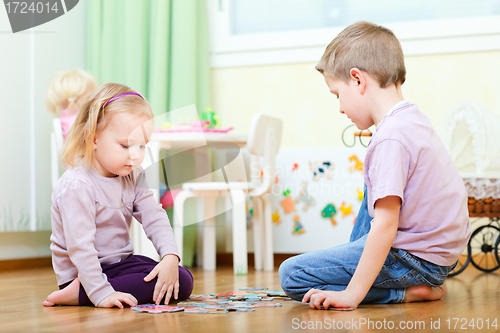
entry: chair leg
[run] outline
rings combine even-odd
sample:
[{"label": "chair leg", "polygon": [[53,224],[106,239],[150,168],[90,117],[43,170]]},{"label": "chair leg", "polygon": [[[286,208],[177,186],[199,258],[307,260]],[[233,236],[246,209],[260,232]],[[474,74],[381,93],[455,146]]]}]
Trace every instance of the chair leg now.
[{"label": "chair leg", "polygon": [[263,270],[263,251],[262,251],[264,244],[264,220],[264,216],[262,206],[262,202],[260,197],[253,197],[254,216],[253,221],[254,248],[254,261],[256,270]]},{"label": "chair leg", "polygon": [[245,200],[245,194],[243,190],[231,190],[230,193],[233,205],[233,260],[234,274],[239,275],[246,275],[248,271],[247,252],[247,242],[246,223]]},{"label": "chair leg", "polygon": [[272,222],[272,209],[269,196],[268,194],[261,197],[263,202],[263,219],[262,219],[264,230],[264,271],[274,271],[274,254],[273,245]]},{"label": "chair leg", "polygon": [[187,199],[191,197],[195,197],[196,196],[193,192],[189,191],[181,191],[176,197],[174,201],[174,234],[179,256],[181,260],[180,264],[182,265],[183,253],[183,238],[184,216],[184,204]]},{"label": "chair leg", "polygon": [[[197,233],[196,256],[196,266],[203,267],[204,250],[203,249],[203,238],[204,234],[203,231],[204,223],[197,223]],[[198,197],[196,200],[197,217],[197,221],[203,221],[205,216],[205,204],[204,197]]]},{"label": "chair leg", "polygon": [[204,197],[204,205],[205,219],[203,223],[203,266],[204,270],[213,271],[216,267],[216,241],[215,216],[215,197]]}]

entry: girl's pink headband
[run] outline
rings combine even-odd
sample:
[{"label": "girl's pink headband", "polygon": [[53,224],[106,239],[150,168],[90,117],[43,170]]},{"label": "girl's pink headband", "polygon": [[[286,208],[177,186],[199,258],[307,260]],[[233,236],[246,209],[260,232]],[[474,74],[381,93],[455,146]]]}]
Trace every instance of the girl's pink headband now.
[{"label": "girl's pink headband", "polygon": [[102,108],[103,109],[110,103],[116,100],[121,97],[128,95],[135,95],[141,97],[143,99],[144,99],[140,94],[133,92],[127,92],[129,93],[124,93],[116,96],[107,101]]}]

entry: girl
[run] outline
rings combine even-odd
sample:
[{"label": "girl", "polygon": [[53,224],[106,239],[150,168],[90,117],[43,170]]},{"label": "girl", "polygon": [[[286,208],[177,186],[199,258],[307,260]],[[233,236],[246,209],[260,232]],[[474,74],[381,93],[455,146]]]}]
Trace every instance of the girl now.
[{"label": "girl", "polygon": [[60,117],[61,124],[64,140],[77,116],[80,107],[85,99],[97,86],[95,79],[91,75],[84,71],[79,69],[75,69],[70,71],[65,71],[55,74],[49,82],[45,98],[46,107],[51,112]]},{"label": "girl", "polygon": [[[143,303],[169,303],[170,299],[187,299],[191,293],[193,286],[193,277],[187,269],[179,266],[179,259],[171,227],[166,213],[155,200],[146,183],[144,170],[139,166],[144,159],[145,147],[153,130],[153,114],[149,103],[138,93],[125,86],[111,83],[102,86],[92,93],[83,105],[67,138],[63,153],[63,160],[70,167],[58,181],[52,196],[52,226],[51,245],[53,264],[60,290],[49,295],[42,305],[93,305],[97,307],[132,306]],[[162,259],[159,263],[149,258],[133,254],[133,247],[128,234],[132,216],[140,222]]]}]

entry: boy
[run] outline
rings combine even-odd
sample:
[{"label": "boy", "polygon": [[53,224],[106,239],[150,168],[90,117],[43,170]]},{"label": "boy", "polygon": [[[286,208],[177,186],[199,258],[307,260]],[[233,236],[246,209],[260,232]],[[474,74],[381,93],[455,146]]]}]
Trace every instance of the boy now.
[{"label": "boy", "polygon": [[366,22],[358,22],[346,28],[329,44],[316,69],[323,74],[330,91],[339,99],[340,113],[346,115],[361,131],[375,124],[376,130],[367,149],[364,167],[366,194],[349,243],[325,250],[308,253],[288,259],[282,264],[279,271],[282,288],[292,298],[309,304],[311,308],[325,309],[329,307],[355,308],[361,303],[394,303],[437,300],[443,297],[445,290],[441,287],[447,275],[455,266],[470,237],[470,228],[465,187],[451,159],[429,121],[416,107],[403,99],[401,89],[406,73],[403,54],[399,41],[389,29]]}]

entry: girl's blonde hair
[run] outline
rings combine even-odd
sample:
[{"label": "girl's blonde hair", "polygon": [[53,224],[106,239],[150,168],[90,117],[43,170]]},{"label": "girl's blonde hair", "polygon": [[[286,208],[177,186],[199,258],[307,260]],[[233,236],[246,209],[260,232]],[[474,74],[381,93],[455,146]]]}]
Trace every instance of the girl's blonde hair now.
[{"label": "girl's blonde hair", "polygon": [[48,110],[56,115],[60,115],[60,111],[65,108],[74,109],[77,99],[88,90],[94,90],[97,86],[95,79],[88,73],[80,69],[72,69],[74,70],[60,72],[54,75],[49,82],[45,97],[45,103]]},{"label": "girl's blonde hair", "polygon": [[145,115],[151,119],[154,117],[152,110],[148,102],[139,96],[135,95],[128,95],[122,96],[115,100],[109,102],[112,98],[125,93],[138,93],[128,87],[120,84],[112,83],[108,83],[101,86],[89,95],[82,107],[66,139],[62,154],[62,159],[64,163],[70,166],[76,166],[84,163],[90,167],[94,156],[94,141],[97,132],[104,130],[109,123],[112,115],[122,112],[128,112],[140,116]]},{"label": "girl's blonde hair", "polygon": [[327,47],[319,63],[317,64],[316,69],[323,74],[348,83],[350,76],[350,69],[357,68],[366,72],[377,80],[381,88],[385,88],[392,83],[401,85],[405,82],[406,74],[403,51],[398,40],[392,31],[384,27],[373,24],[369,22],[362,21],[353,24],[344,29]]}]

